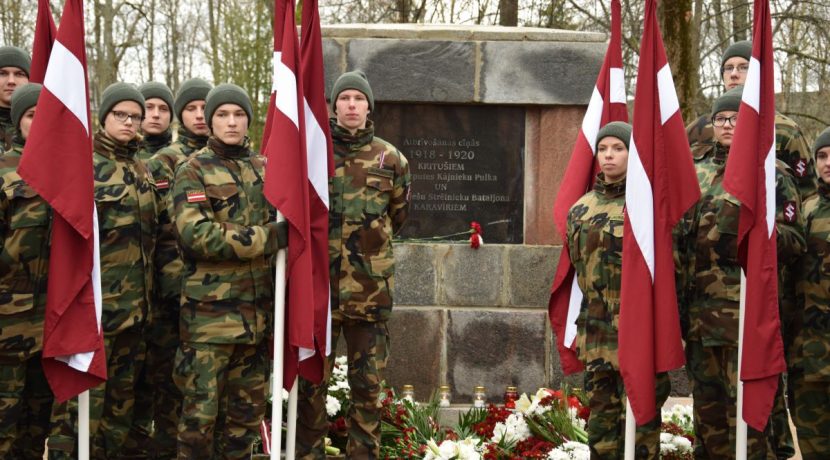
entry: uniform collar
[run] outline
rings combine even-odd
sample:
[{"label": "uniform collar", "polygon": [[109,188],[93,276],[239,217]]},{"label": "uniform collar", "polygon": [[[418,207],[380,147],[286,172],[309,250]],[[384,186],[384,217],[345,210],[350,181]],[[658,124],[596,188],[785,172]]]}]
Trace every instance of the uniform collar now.
[{"label": "uniform collar", "polygon": [[242,144],[232,145],[227,144],[214,137],[210,137],[207,144],[209,148],[215,152],[218,156],[231,159],[241,159],[250,157],[249,145],[250,143],[248,138],[246,136]]},{"label": "uniform collar", "polygon": [[819,195],[824,199],[830,199],[830,184],[825,183],[820,177],[818,180],[819,183],[818,190]]},{"label": "uniform collar", "polygon": [[102,129],[95,134],[94,143],[95,152],[107,157],[112,158],[118,157],[131,160],[135,159],[136,154],[140,146],[138,141],[134,140],[125,145],[123,145],[111,139]]},{"label": "uniform collar", "polygon": [[712,158],[715,162],[719,164],[725,164],[730,148],[726,146],[724,146],[717,141],[713,148]]},{"label": "uniform collar", "polygon": [[6,107],[0,107],[0,121],[4,122],[8,124],[11,124],[11,109]]},{"label": "uniform collar", "polygon": [[367,120],[366,127],[362,129],[357,130],[355,134],[351,134],[347,129],[342,127],[336,123],[336,118],[331,118],[330,123],[333,143],[347,147],[351,151],[358,149],[371,143],[374,137],[374,126],[372,120]]},{"label": "uniform collar", "polygon": [[626,182],[626,178],[614,183],[608,183],[605,179],[604,173],[597,174],[597,179],[594,185],[593,190],[598,193],[609,198],[615,198],[625,194]]},{"label": "uniform collar", "polygon": [[184,127],[184,125],[180,125],[177,131],[178,137],[181,141],[189,147],[196,149],[200,149],[206,146],[209,138],[208,136],[199,136],[194,134]]},{"label": "uniform collar", "polygon": [[145,135],[143,143],[150,151],[154,152],[157,151],[166,146],[170,144],[172,139],[172,132],[169,128],[161,134],[155,135]]}]

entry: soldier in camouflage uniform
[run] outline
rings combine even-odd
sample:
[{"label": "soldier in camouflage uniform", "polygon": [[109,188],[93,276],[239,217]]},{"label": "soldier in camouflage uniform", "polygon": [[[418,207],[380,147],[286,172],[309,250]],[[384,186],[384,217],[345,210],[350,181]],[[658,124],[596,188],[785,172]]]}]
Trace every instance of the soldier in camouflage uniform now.
[{"label": "soldier in camouflage uniform", "polygon": [[41,197],[22,180],[17,171],[34,113],[41,86],[37,84],[28,84],[17,89],[12,97],[11,116],[16,132],[11,149],[0,155],[0,458],[42,458],[47,434],[53,398],[41,366],[42,339],[49,255],[51,208]]},{"label": "soldier in camouflage uniform", "polygon": [[798,327],[796,338],[789,354],[789,365],[790,405],[802,458],[806,460],[830,459],[830,127],[819,135],[813,147],[820,181],[818,194],[804,202],[804,213],[806,222],[807,250],[800,260],[799,281],[798,287],[800,314],[797,319]]},{"label": "soldier in camouflage uniform", "polygon": [[[701,189],[701,200],[684,218],[678,245],[684,256],[686,274],[681,303],[681,315],[686,343],[687,371],[692,384],[696,438],[695,458],[732,458],[735,452],[737,376],[738,320],[740,289],[740,268],[737,251],[739,202],[723,190],[722,182],[743,88],[736,86],[715,101],[712,118],[716,137],[715,145],[698,145],[694,150],[696,167]],[[778,251],[779,263],[785,264],[794,259],[803,251],[803,222],[800,211],[800,196],[789,167],[778,159],[776,173]],[[775,452],[766,435],[748,427],[748,459],[775,458]]]},{"label": "soldier in camouflage uniform", "polygon": [[171,128],[173,105],[173,93],[167,85],[159,82],[147,82],[140,86],[139,90],[145,98],[145,118],[141,126],[141,131],[143,135],[142,144],[138,154],[139,159],[146,163],[155,153],[171,144],[172,140],[172,133]]},{"label": "soldier in camouflage uniform", "polygon": [[[137,157],[139,146],[137,131],[144,114],[144,98],[134,86],[123,83],[113,83],[103,92],[98,114],[101,128],[94,136],[94,191],[100,241],[102,305],[102,325],[107,362],[107,382],[90,390],[91,458],[118,458],[132,424],[135,382],[144,360],[144,343],[142,330],[148,317],[153,278],[152,264],[156,229],[156,193],[152,178],[144,165]],[[76,409],[72,403],[53,406],[53,434],[49,441],[49,458],[71,458],[76,444]]]},{"label": "soldier in camouflage uniform", "polygon": [[236,85],[222,84],[211,90],[206,99],[205,113],[213,133],[206,148],[195,154],[177,169],[172,192],[176,231],[184,262],[180,322],[181,342],[175,358],[174,379],[183,395],[178,436],[178,459],[248,459],[265,412],[271,316],[274,295],[271,256],[287,244],[287,225],[275,222],[275,212],[263,196],[264,158],[250,150],[247,132],[253,114],[247,93]]},{"label": "soldier in camouflage uniform", "polygon": [[[194,78],[184,82],[171,105],[180,124],[176,141],[155,153],[147,163],[147,167],[153,176],[159,197],[158,227],[154,265],[155,275],[152,310],[152,320],[145,331],[147,350],[147,362],[143,387],[138,392],[137,397],[143,407],[136,415],[136,422],[128,443],[129,452],[135,457],[173,458],[176,454],[178,425],[182,396],[173,379],[173,364],[179,344],[179,316],[183,265],[179,253],[173,221],[173,205],[170,193],[176,168],[191,155],[205,147],[210,132],[204,117],[205,99],[212,86],[202,79]],[[150,426],[150,419],[153,427],[151,442],[145,442]]]},{"label": "soldier in camouflage uniform", "polygon": [[30,56],[20,48],[9,46],[2,46],[0,50],[0,152],[12,148],[12,140],[17,132],[11,119],[11,97],[16,88],[28,83],[31,60]]},{"label": "soldier in camouflage uniform", "polygon": [[[625,395],[623,381],[619,371],[617,329],[619,318],[623,229],[628,145],[631,134],[631,125],[621,122],[613,122],[604,126],[597,135],[597,158],[602,172],[598,176],[593,189],[577,201],[569,211],[567,222],[567,242],[579,286],[584,295],[578,319],[577,352],[586,369],[584,385],[589,397],[591,414],[587,424],[588,440],[592,459],[617,459],[624,448],[624,435]],[[638,459],[659,459],[659,434],[660,420],[659,416],[650,422],[637,428],[635,454]],[[670,385],[667,374],[663,373],[657,377],[656,396],[657,408],[661,407],[669,395]]]},{"label": "soldier in camouflage uniform", "polygon": [[[407,159],[394,146],[374,135],[374,124],[366,118],[374,106],[373,93],[363,71],[346,72],[338,78],[331,92],[331,104],[335,117],[330,120],[336,172],[330,182],[329,239],[332,322],[332,350],[342,332],[346,342],[352,405],[347,419],[348,432],[347,457],[378,459],[380,443],[380,385],[388,354],[388,337],[387,322],[392,313],[394,280],[394,259],[392,249],[392,238],[402,227],[408,214],[411,179]],[[326,384],[315,386],[301,379],[300,390],[297,453],[299,458],[325,458],[323,440],[327,430],[325,403]]]}]

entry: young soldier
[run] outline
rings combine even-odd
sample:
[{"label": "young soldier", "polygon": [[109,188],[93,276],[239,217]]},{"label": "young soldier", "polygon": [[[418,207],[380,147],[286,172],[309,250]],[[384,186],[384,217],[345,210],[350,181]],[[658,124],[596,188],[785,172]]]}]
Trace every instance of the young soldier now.
[{"label": "young soldier", "polygon": [[[142,332],[148,313],[153,280],[152,264],[156,229],[156,195],[152,179],[144,165],[137,157],[139,146],[137,131],[144,115],[144,98],[134,86],[124,83],[114,83],[104,90],[98,112],[101,129],[94,136],[94,191],[100,240],[101,286],[102,292],[102,324],[107,361],[107,381],[90,391],[90,410],[91,456],[96,459],[118,458],[132,424],[135,380],[144,360],[144,342]],[[64,458],[71,457],[76,444],[75,409],[71,415],[65,404],[55,406],[53,436],[50,440],[49,453],[53,457],[53,450],[62,452]]]},{"label": "young soldier", "polygon": [[41,366],[42,339],[49,255],[51,210],[48,204],[19,177],[17,169],[33,118],[41,86],[37,84],[28,84],[17,89],[11,99],[11,120],[16,132],[11,149],[0,155],[0,458],[42,458],[47,434],[53,398]]},{"label": "young soldier", "polygon": [[[740,290],[740,268],[737,251],[739,204],[736,199],[724,191],[722,184],[727,158],[732,141],[743,87],[737,87],[727,92],[715,101],[711,117],[716,144],[698,144],[694,150],[696,167],[701,189],[701,199],[682,222],[685,234],[679,244],[687,264],[685,309],[682,313],[686,344],[687,369],[693,390],[695,428],[695,458],[733,458],[735,453],[735,438],[737,383],[738,317]],[[787,264],[803,251],[803,224],[800,211],[800,198],[796,184],[786,165],[778,159],[776,174],[776,222],[779,264]],[[750,459],[775,458],[774,449],[764,433],[748,428],[748,454]]]},{"label": "young soldier", "polygon": [[[175,457],[179,415],[181,407],[182,396],[173,380],[173,364],[179,344],[179,310],[181,299],[182,265],[177,244],[173,220],[173,203],[170,194],[176,168],[191,155],[205,147],[210,132],[204,114],[206,97],[212,86],[202,79],[194,78],[184,82],[179,89],[173,106],[180,123],[177,140],[168,147],[161,149],[146,163],[154,178],[160,199],[159,208],[159,227],[154,265],[156,278],[152,324],[147,335],[148,352],[147,381],[152,389],[152,402],[146,402],[153,424],[152,442],[143,446],[153,451],[157,458],[170,458]],[[142,432],[146,431],[146,422],[139,420],[145,427],[137,429],[139,442]],[[136,447],[141,448],[143,443],[137,442]]]},{"label": "young soldier", "polygon": [[275,211],[266,201],[263,194],[264,159],[250,150],[247,134],[252,117],[251,103],[246,92],[236,85],[222,84],[211,90],[207,97],[205,113],[213,133],[206,147],[177,168],[172,192],[175,209],[175,225],[184,263],[180,323],[181,341],[175,359],[174,378],[183,395],[178,437],[178,459],[205,459],[212,458],[247,459],[265,413],[271,313],[274,295],[271,256],[287,243],[287,225],[275,222]]},{"label": "young soldier", "polygon": [[[387,323],[393,308],[394,264],[391,239],[402,227],[407,217],[411,179],[407,160],[394,146],[374,135],[374,125],[367,117],[374,108],[373,92],[365,75],[359,71],[343,73],[335,83],[331,95],[331,104],[335,117],[330,120],[336,171],[330,182],[329,238],[332,320],[332,350],[342,332],[346,341],[352,404],[347,422],[349,434],[347,456],[351,458],[379,458],[380,436],[380,407],[378,399],[382,377],[388,354],[388,338]],[[298,457],[323,458],[323,441],[327,428],[325,405],[326,384],[315,387],[301,379],[298,439]]]},{"label": "young soldier", "polygon": [[819,179],[819,192],[804,203],[804,212],[806,221],[807,249],[801,260],[798,286],[800,314],[797,320],[799,327],[794,343],[790,351],[790,366],[788,383],[793,422],[796,427],[799,446],[803,460],[827,459],[830,454],[830,127],[819,135],[813,147]]},{"label": "young soldier", "polygon": [[171,144],[172,140],[172,133],[171,128],[173,101],[173,94],[167,85],[157,82],[148,82],[138,87],[145,99],[145,118],[141,126],[143,137],[142,147],[138,155],[140,160],[146,163],[155,153]]},{"label": "young soldier", "polygon": [[10,148],[16,130],[12,122],[10,114],[11,100],[12,95],[16,88],[28,83],[31,60],[30,56],[20,48],[9,46],[2,46],[0,50],[0,150],[6,150]]},{"label": "young soldier", "polygon": [[[593,189],[577,201],[569,212],[567,222],[568,247],[579,285],[584,297],[578,320],[577,351],[586,368],[585,387],[590,399],[591,414],[587,426],[592,459],[616,459],[624,447],[624,432],[625,396],[622,378],[619,372],[617,329],[621,283],[621,269],[626,177],[629,140],[631,136],[631,125],[621,122],[612,122],[602,127],[597,136],[597,157],[601,170]],[[637,458],[659,458],[660,418],[638,428],[635,448]],[[666,373],[658,375],[656,390],[657,408],[661,407],[668,396],[671,387]]]}]

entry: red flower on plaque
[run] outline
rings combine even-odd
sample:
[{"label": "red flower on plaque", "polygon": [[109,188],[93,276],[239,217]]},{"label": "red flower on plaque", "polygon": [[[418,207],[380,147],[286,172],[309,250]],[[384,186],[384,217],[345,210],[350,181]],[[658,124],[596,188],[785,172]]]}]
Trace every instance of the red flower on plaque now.
[{"label": "red flower on plaque", "polygon": [[471,224],[471,229],[470,246],[474,249],[478,249],[483,243],[482,232],[480,224],[474,221]]}]

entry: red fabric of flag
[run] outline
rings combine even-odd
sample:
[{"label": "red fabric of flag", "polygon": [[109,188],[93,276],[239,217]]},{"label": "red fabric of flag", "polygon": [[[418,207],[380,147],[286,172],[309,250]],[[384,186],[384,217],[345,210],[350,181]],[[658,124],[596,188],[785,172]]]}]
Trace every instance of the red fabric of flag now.
[{"label": "red fabric of flag", "polygon": [[740,377],[744,383],[743,402],[743,417],[747,424],[756,430],[763,431],[769,417],[778,383],[779,375],[786,370],[778,309],[777,234],[775,227],[775,117],[774,86],[774,68],[769,0],[754,1],[753,49],[738,116],[740,122],[736,128],[726,167],[723,185],[726,190],[741,202],[738,240],[741,262],[746,275],[743,344]]},{"label": "red fabric of flag", "polygon": [[696,203],[701,195],[675,88],[657,21],[656,0],[647,0],[635,96],[632,139],[630,143],[626,185],[626,208],[624,226],[618,350],[620,369],[625,384],[626,392],[638,425],[648,423],[657,416],[655,396],[655,374],[681,367],[685,363],[676,294],[672,231],[688,209]]},{"label": "red fabric of flag", "polygon": [[100,320],[100,278],[93,275],[95,245],[92,147],[85,51],[83,7],[81,0],[66,0],[58,36],[53,47],[34,119],[19,168],[20,176],[52,206],[53,212],[51,244],[43,345],[43,368],[51,387],[58,401],[64,401],[106,380],[106,366]]},{"label": "red fabric of flag", "polygon": [[595,158],[596,135],[601,127],[612,121],[628,121],[622,61],[621,36],[621,9],[619,0],[612,0],[611,36],[608,48],[580,130],[554,204],[554,224],[564,244],[561,252],[549,302],[549,318],[553,329],[563,371],[566,375],[581,371],[583,367],[574,350],[575,322],[583,296],[575,282],[575,272],[569,257],[566,232],[568,211],[593,185],[598,170]]},{"label": "red fabric of flag", "polygon": [[53,43],[56,38],[57,32],[50,6],[48,0],[38,0],[38,4],[37,17],[34,36],[32,52],[32,60],[30,69],[29,82],[42,83],[44,79]]}]

